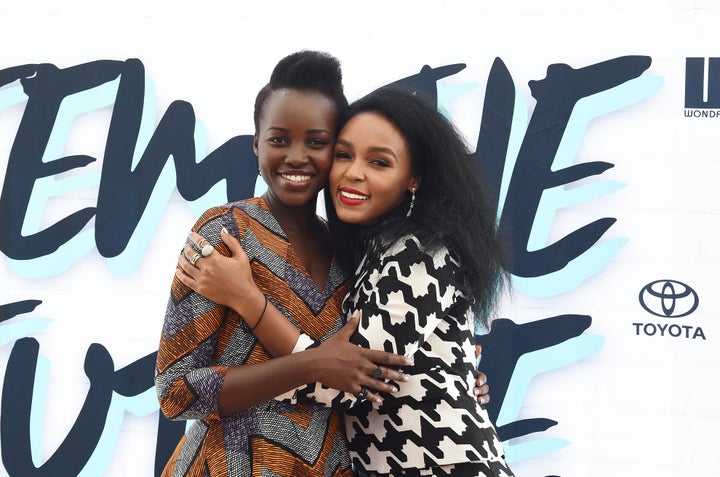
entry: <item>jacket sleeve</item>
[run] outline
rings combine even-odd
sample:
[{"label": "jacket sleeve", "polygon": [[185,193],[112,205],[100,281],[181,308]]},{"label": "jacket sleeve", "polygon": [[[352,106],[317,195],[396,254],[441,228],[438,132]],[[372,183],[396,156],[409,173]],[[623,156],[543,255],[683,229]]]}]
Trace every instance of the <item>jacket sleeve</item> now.
[{"label": "jacket sleeve", "polygon": [[[157,356],[155,375],[155,385],[162,412],[168,419],[179,420],[219,418],[218,398],[228,367],[218,365],[215,357],[219,331],[227,311],[226,307],[218,305],[201,295],[192,291],[174,276],[167,306]],[[223,221],[228,219],[227,215],[217,214],[208,220],[214,209],[210,209],[198,221],[193,228],[215,246],[217,252],[228,255],[227,249],[221,241],[219,233],[221,227],[225,225]]]}]

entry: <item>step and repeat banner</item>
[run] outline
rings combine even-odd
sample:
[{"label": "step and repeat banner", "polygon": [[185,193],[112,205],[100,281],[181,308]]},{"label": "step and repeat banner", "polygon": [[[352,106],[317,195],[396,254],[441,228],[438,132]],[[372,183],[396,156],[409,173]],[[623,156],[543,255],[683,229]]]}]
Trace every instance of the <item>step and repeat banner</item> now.
[{"label": "step and repeat banner", "polygon": [[428,93],[459,128],[487,174],[501,224],[509,228],[514,280],[489,333],[477,337],[484,347],[479,367],[488,375],[491,389],[490,411],[517,477],[648,476],[720,476],[719,408],[720,344],[718,273],[720,262],[720,165],[720,7],[710,1],[586,2],[525,0],[518,2],[424,1],[275,3],[252,6],[237,2],[35,2],[1,7],[0,100],[0,476],[157,476],[186,426],[161,417],[153,384],[155,355],[177,254],[194,219],[207,207],[260,194],[252,147],[254,98],[280,57],[304,48],[328,51],[342,61],[347,97],[352,100],[386,84],[399,83]]}]

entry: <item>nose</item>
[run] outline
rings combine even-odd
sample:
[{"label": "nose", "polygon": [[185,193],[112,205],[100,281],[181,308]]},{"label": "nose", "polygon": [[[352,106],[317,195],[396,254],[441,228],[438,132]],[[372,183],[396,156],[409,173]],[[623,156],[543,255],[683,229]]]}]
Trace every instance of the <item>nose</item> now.
[{"label": "nose", "polygon": [[345,178],[349,180],[356,181],[360,181],[364,179],[364,174],[360,160],[354,159],[347,163],[343,174]]},{"label": "nose", "polygon": [[302,145],[292,144],[287,148],[285,160],[290,165],[298,166],[307,163],[308,159],[305,149]]}]

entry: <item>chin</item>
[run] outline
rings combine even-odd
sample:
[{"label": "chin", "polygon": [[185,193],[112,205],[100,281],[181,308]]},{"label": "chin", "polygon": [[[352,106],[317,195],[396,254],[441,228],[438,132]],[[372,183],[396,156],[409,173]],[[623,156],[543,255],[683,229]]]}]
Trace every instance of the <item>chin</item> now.
[{"label": "chin", "polygon": [[363,223],[362,217],[358,217],[358,214],[353,213],[349,213],[345,211],[335,209],[339,220],[346,223],[351,224],[355,224],[359,225]]}]

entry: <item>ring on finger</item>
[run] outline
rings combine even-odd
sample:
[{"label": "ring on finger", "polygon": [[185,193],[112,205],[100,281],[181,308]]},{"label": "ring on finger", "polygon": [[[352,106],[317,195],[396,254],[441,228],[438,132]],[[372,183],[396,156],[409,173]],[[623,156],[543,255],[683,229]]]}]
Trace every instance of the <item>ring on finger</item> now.
[{"label": "ring on finger", "polygon": [[206,257],[210,255],[214,252],[214,247],[208,243],[206,243],[201,249],[201,253],[203,257]]},{"label": "ring on finger", "polygon": [[374,379],[379,379],[382,375],[382,370],[378,365],[373,371],[371,375]]},{"label": "ring on finger", "polygon": [[362,387],[361,385],[361,390],[357,395],[358,398],[362,401],[366,399],[368,391],[367,387],[363,385]]},{"label": "ring on finger", "polygon": [[198,259],[202,257],[201,253],[197,253],[197,251],[189,260],[189,262],[193,265],[195,265]]}]

